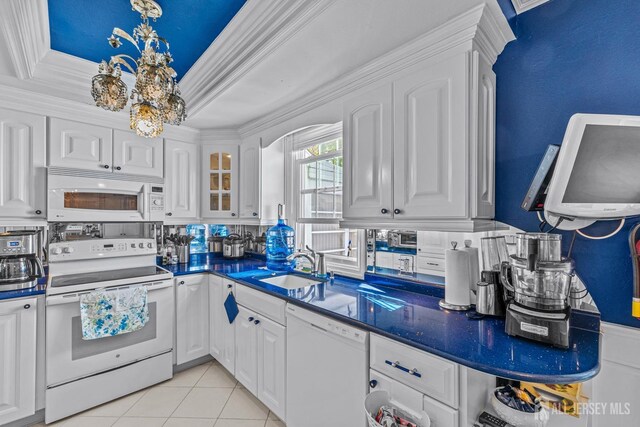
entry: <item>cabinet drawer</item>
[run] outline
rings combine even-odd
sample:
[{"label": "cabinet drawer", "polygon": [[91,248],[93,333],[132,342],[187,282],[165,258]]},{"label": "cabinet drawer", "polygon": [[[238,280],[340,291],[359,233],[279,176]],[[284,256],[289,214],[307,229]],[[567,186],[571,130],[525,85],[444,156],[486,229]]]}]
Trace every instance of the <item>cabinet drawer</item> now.
[{"label": "cabinet drawer", "polygon": [[423,396],[423,410],[430,416],[431,426],[444,427],[459,427],[459,411],[449,407],[437,401],[426,396]]},{"label": "cabinet drawer", "polygon": [[439,271],[444,272],[445,270],[445,260],[442,258],[427,256],[418,256],[417,259],[418,259],[417,264],[418,269],[431,270]]},{"label": "cabinet drawer", "polygon": [[283,325],[286,323],[285,316],[285,310],[286,302],[278,298],[266,294],[260,291],[255,290],[243,285],[236,284],[236,298],[238,303]]},{"label": "cabinet drawer", "polygon": [[459,372],[457,364],[427,353],[382,337],[372,334],[370,346],[370,367],[415,389],[454,408],[458,408],[458,392]]},{"label": "cabinet drawer", "polygon": [[184,285],[193,285],[201,282],[203,286],[204,285],[208,285],[208,281],[206,276],[201,274],[197,274],[193,275],[189,275],[179,276],[174,278],[175,284],[179,286]]}]

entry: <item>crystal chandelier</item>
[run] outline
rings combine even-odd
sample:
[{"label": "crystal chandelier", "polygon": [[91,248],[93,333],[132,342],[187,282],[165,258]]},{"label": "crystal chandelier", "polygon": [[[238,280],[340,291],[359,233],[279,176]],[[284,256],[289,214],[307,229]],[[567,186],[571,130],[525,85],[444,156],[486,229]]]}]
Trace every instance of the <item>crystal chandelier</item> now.
[{"label": "crystal chandelier", "polygon": [[133,44],[141,55],[137,60],[128,55],[122,54],[112,56],[108,63],[103,60],[99,66],[98,73],[92,80],[92,95],[96,105],[110,111],[121,111],[127,103],[127,87],[121,78],[123,66],[136,77],[135,87],[131,91],[130,126],[138,135],[149,138],[159,136],[163,131],[163,123],[178,125],[186,119],[186,105],[180,94],[175,71],[169,65],[173,60],[169,51],[169,45],[149,24],[149,18],[155,20],[162,15],[162,8],[153,0],[130,0],[133,10],[140,13],[142,21],[133,31],[133,36],[116,27],[108,40],[112,47],[117,48],[122,45],[121,38]]}]

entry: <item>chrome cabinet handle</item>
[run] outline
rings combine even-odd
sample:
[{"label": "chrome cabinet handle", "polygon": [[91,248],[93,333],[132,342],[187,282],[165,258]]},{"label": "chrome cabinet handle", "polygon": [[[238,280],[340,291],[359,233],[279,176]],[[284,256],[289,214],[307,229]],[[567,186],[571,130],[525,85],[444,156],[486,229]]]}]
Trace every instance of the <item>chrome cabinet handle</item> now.
[{"label": "chrome cabinet handle", "polygon": [[416,368],[410,369],[407,368],[403,366],[397,361],[393,362],[385,359],[385,363],[395,368],[414,376],[418,378],[422,378],[422,374],[420,374]]},{"label": "chrome cabinet handle", "polygon": [[399,215],[397,214],[401,214],[402,211],[399,209],[394,209],[394,214]]},{"label": "chrome cabinet handle", "polygon": [[372,380],[369,382],[370,388],[374,388],[378,385],[378,381],[376,380]]},{"label": "chrome cabinet handle", "polygon": [[382,210],[381,208],[381,213],[383,214],[387,214],[388,212],[388,210],[384,208]]}]

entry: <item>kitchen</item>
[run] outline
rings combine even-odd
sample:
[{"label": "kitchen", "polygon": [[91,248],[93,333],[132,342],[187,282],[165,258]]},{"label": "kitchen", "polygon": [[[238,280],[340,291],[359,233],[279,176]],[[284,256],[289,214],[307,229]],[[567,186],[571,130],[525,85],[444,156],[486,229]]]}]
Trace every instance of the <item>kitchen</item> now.
[{"label": "kitchen", "polygon": [[164,425],[241,426],[400,425],[400,417],[420,426],[528,425],[569,426],[633,426],[640,408],[637,394],[640,303],[637,233],[636,136],[640,123],[631,81],[640,67],[640,57],[628,49],[640,8],[630,0],[614,7],[605,1],[550,0],[376,1],[219,1],[119,0],[98,6],[86,0],[6,0],[0,6],[0,339],[0,425]]}]

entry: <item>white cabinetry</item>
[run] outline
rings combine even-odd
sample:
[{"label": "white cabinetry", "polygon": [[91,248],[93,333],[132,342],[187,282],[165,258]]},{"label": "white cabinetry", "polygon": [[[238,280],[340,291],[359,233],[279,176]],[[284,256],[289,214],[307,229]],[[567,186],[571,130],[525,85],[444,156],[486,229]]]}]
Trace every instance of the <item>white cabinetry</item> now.
[{"label": "white cabinetry", "polygon": [[176,348],[177,364],[179,365],[209,354],[210,350],[209,339],[209,296],[208,275],[197,275],[183,276],[175,278],[176,298]]},{"label": "white cabinetry", "polygon": [[[240,166],[241,170],[239,199],[240,201],[239,215],[241,219],[258,219],[260,212],[260,205],[261,199],[260,194],[261,184],[260,186],[261,154],[260,139],[241,144],[240,149]],[[271,172],[278,172],[273,170]]]},{"label": "white cabinetry", "polygon": [[390,84],[372,90],[345,102],[343,114],[344,158],[343,219],[378,219],[383,220],[392,218],[393,190],[393,161],[392,128],[393,124],[392,99],[392,87]]},{"label": "white cabinetry", "polygon": [[149,139],[138,136],[132,132],[111,129],[90,124],[55,118],[51,118],[49,129],[49,166],[90,170],[100,170],[117,173],[156,177],[162,178],[164,174],[163,157],[163,142],[162,138]]},{"label": "white cabinetry", "polygon": [[132,132],[127,132],[119,130],[115,130],[113,136],[113,169],[115,173],[150,176],[163,178],[164,174],[163,155],[163,138],[146,138],[139,136]]},{"label": "white cabinetry", "polygon": [[198,145],[167,139],[165,146],[165,164],[166,216],[166,220],[174,222],[184,220],[196,220],[198,216]]},{"label": "white cabinetry", "polygon": [[394,77],[386,84],[348,99],[343,103],[344,161],[345,166],[343,226],[364,226],[371,224],[398,226],[399,222],[414,228],[455,231],[477,231],[488,225],[494,214],[494,178],[495,76],[487,62],[474,51],[462,51],[429,59]]},{"label": "white cabinetry", "polygon": [[46,142],[45,129],[46,119],[42,116],[10,110],[0,109],[0,216],[3,220],[16,219],[46,219],[46,175],[45,162]]},{"label": "white cabinetry", "polygon": [[36,338],[37,298],[15,299],[0,302],[0,426],[28,416],[35,414],[36,386]]},{"label": "white cabinetry", "polygon": [[233,375],[235,375],[235,320],[233,324],[229,323],[227,315],[224,307],[224,303],[230,293],[235,292],[235,286],[234,282],[213,275],[209,275],[209,282],[210,341],[210,354]]},{"label": "white cabinetry", "polygon": [[113,150],[112,129],[73,121],[51,118],[49,122],[49,166],[91,170],[102,170],[111,171],[113,164]]},{"label": "white cabinetry", "polygon": [[201,213],[203,218],[227,218],[238,219],[239,163],[238,159],[239,143],[226,143],[206,144],[202,145],[202,199]]},{"label": "white cabinetry", "polygon": [[[283,325],[285,318],[284,310],[286,305],[284,301],[241,285],[236,285],[239,307],[240,311],[235,321],[236,329],[236,378],[271,410],[284,421],[286,413],[286,379],[285,375],[286,361],[286,329]],[[250,306],[251,310],[242,304]]]},{"label": "white cabinetry", "polygon": [[266,147],[261,147],[261,138],[256,138],[245,142],[240,147],[240,172],[241,170],[239,197],[239,216],[242,223],[251,224],[271,224],[277,222],[277,207],[279,203],[284,204],[284,193],[285,189],[284,178],[285,174],[284,157],[284,143],[283,138]]}]

